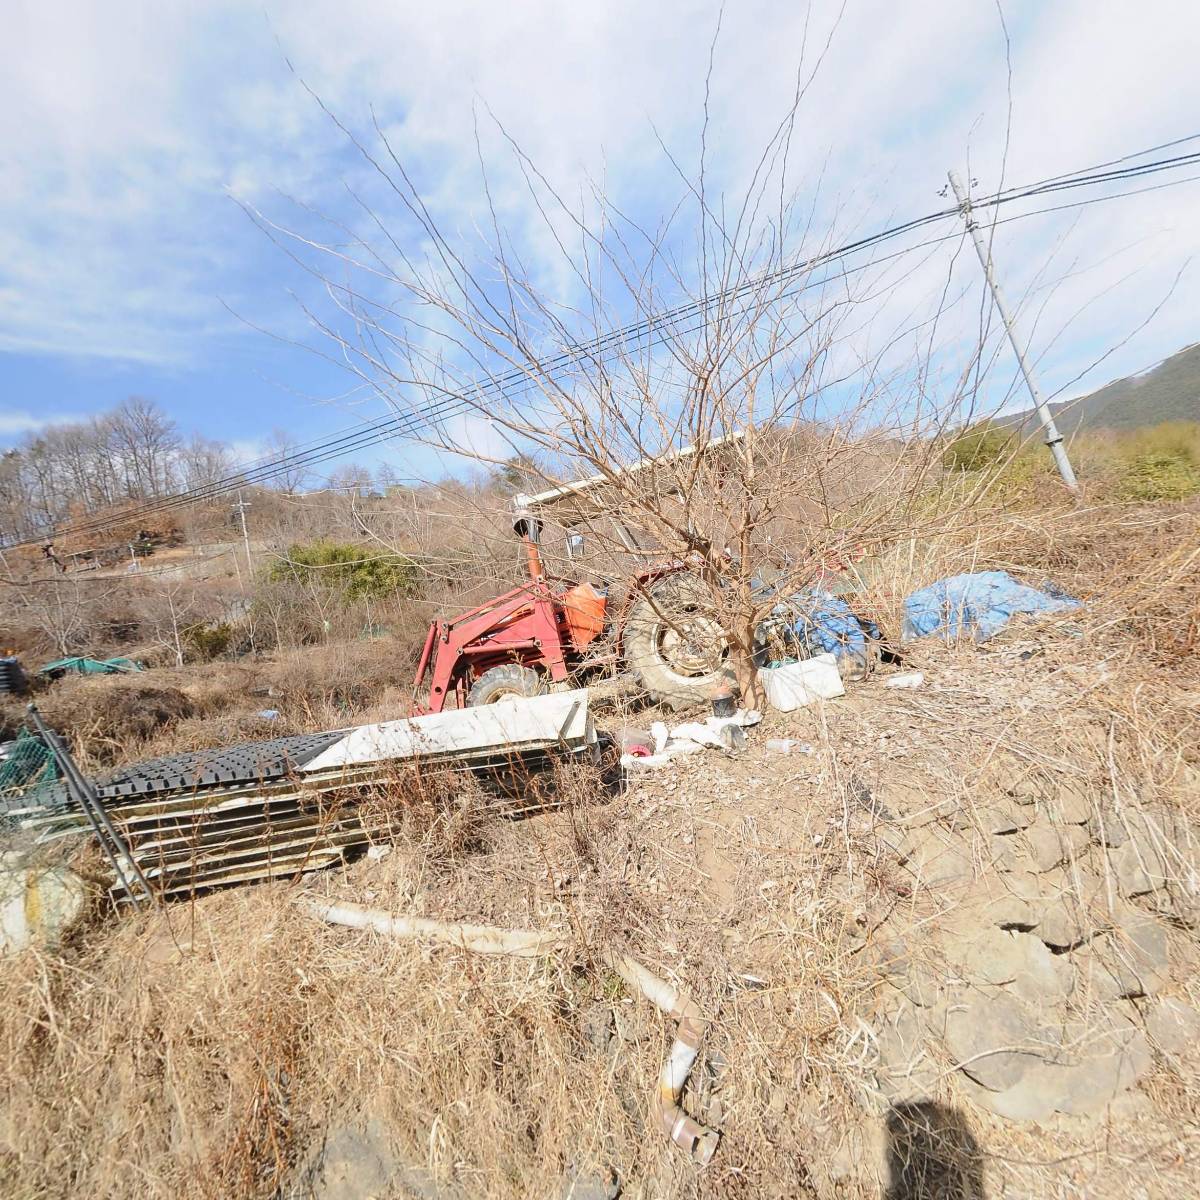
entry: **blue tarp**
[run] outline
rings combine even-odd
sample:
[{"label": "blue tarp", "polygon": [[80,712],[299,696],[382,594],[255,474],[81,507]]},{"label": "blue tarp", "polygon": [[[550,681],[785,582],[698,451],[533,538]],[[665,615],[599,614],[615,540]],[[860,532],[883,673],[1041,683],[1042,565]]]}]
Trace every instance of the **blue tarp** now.
[{"label": "blue tarp", "polygon": [[992,571],[964,574],[940,580],[906,598],[902,636],[905,641],[934,634],[950,639],[969,633],[978,641],[984,641],[1000,630],[1013,615],[1055,613],[1079,607],[1079,602],[1056,589],[1041,590],[1021,584],[1005,571]]},{"label": "blue tarp", "polygon": [[[1047,583],[1042,591],[1018,582],[1005,571],[967,573],[938,581],[906,597],[902,641],[938,634],[948,640],[967,634],[982,642],[997,633],[1013,615],[1055,613],[1079,607],[1079,602]],[[783,629],[785,646],[800,660],[825,652],[866,665],[868,641],[879,638],[879,631],[873,623],[856,615],[845,598],[821,589],[813,589],[793,595],[774,609],[775,629]]]},{"label": "blue tarp", "polygon": [[879,631],[872,623],[856,616],[844,598],[823,590],[815,589],[792,595],[773,612],[786,626],[786,641],[796,641],[797,658],[806,659],[825,652],[866,665],[868,639],[878,639]]}]

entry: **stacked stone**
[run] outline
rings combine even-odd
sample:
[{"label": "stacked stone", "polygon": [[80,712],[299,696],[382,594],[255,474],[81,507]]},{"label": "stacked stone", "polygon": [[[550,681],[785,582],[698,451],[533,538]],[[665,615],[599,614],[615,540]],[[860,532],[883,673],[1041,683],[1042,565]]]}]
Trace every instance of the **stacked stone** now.
[{"label": "stacked stone", "polygon": [[1000,799],[971,811],[942,803],[897,816],[876,830],[878,852],[898,865],[914,895],[908,918],[891,917],[875,934],[872,950],[885,981],[875,1022],[878,1087],[886,1102],[930,1098],[954,1075],[977,1104],[1012,1120],[1040,1120],[1055,1112],[1078,1115],[1099,1111],[1151,1070],[1155,1052],[1179,1060],[1200,1050],[1200,1013],[1181,1000],[1159,996],[1169,981],[1172,943],[1200,918],[1200,856],[1184,819],[1164,808],[1120,807],[1075,780],[1028,779],[1014,783]]}]

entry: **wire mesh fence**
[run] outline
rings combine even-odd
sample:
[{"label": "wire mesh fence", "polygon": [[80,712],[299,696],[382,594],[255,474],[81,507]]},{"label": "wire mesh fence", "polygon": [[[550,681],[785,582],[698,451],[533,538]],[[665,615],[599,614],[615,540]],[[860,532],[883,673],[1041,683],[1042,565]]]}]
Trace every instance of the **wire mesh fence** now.
[{"label": "wire mesh fence", "polygon": [[0,760],[0,829],[12,827],[17,823],[17,815],[30,809],[51,805],[60,801],[62,794],[62,772],[53,753],[39,736],[23,729],[14,741],[8,743]]}]

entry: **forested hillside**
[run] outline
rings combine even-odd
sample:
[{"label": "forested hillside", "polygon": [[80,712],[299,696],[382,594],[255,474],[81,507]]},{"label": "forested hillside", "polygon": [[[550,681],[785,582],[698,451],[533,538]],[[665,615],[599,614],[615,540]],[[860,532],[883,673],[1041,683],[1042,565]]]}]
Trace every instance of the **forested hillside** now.
[{"label": "forested hillside", "polygon": [[[1080,429],[1127,430],[1160,424],[1169,421],[1192,421],[1200,419],[1200,343],[1183,349],[1150,370],[1114,381],[1093,393],[1050,407],[1062,432],[1069,435]],[[1003,422],[1021,425],[1023,434],[1032,431],[1037,421],[1030,409]]]}]

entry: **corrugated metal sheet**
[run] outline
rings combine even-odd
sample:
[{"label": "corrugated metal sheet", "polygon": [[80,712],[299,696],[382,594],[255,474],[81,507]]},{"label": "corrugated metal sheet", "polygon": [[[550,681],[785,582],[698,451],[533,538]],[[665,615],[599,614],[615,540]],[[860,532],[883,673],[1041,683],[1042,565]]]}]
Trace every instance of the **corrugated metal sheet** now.
[{"label": "corrugated metal sheet", "polygon": [[[434,772],[465,771],[511,795],[524,795],[529,777],[564,755],[578,754],[595,743],[585,690],[293,738],[280,738],[209,752],[176,755],[144,762],[95,781],[112,823],[130,845],[135,861],[156,891],[167,896],[188,894],[223,884],[295,876],[328,866],[376,841],[388,841],[403,810],[404,792],[416,793]],[[78,833],[86,818],[64,794],[52,805],[27,814],[24,823],[50,838]],[[371,802],[382,788],[389,794],[386,806]]]}]

